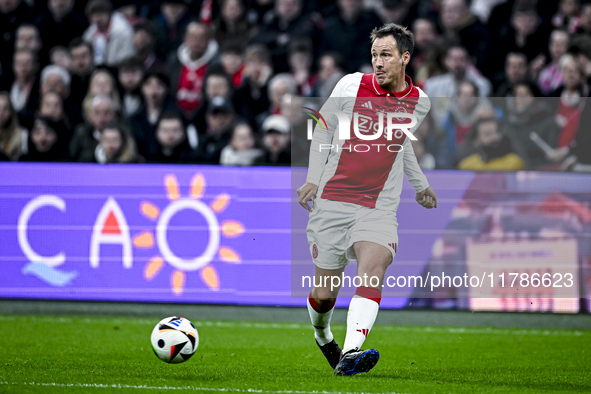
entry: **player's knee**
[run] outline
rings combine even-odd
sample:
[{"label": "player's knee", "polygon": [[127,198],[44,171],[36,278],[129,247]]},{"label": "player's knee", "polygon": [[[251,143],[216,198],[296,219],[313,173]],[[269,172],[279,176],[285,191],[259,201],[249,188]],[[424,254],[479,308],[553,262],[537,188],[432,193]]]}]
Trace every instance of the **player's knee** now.
[{"label": "player's knee", "polygon": [[329,288],[315,288],[314,295],[315,300],[319,302],[327,303],[334,302],[337,296],[338,292],[334,291],[333,291]]}]

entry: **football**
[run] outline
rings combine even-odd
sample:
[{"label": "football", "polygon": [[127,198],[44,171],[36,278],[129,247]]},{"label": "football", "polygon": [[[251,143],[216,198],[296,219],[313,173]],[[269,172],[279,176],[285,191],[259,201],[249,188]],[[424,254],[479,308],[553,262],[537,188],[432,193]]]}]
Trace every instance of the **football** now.
[{"label": "football", "polygon": [[187,360],[194,354],[198,347],[199,343],[199,338],[198,333],[194,325],[188,319],[181,317],[173,316],[161,320],[154,328],[151,335],[151,343],[153,351],[159,359],[165,362],[174,364],[183,362]]}]

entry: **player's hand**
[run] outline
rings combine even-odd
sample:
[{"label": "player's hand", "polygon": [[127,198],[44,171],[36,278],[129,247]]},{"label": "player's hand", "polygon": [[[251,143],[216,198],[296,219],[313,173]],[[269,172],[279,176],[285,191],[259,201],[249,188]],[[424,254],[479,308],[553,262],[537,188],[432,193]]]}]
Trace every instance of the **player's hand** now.
[{"label": "player's hand", "polygon": [[416,193],[416,201],[422,206],[428,209],[435,208],[437,207],[437,198],[435,192],[430,188],[432,187],[429,187],[422,192]]},{"label": "player's hand", "polygon": [[316,194],[318,190],[318,186],[314,184],[310,183],[306,183],[297,190],[300,205],[305,209],[311,212],[312,208],[308,205],[308,201],[311,201]]}]

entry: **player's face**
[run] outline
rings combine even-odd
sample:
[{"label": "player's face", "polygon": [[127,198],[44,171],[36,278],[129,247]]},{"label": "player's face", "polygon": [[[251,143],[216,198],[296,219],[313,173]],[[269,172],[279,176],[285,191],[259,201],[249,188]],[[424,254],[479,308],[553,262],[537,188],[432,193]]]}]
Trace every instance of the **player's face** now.
[{"label": "player's face", "polygon": [[407,52],[400,54],[395,39],[391,36],[387,36],[375,40],[372,46],[372,63],[376,80],[381,87],[387,90],[393,91],[400,77],[404,78],[404,69],[410,59],[410,54]]}]

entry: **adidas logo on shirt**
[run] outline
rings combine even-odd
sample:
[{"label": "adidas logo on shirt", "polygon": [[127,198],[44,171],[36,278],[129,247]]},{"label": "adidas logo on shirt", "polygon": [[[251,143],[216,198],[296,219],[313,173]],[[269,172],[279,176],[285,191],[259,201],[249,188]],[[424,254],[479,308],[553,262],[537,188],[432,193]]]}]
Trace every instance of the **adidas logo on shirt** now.
[{"label": "adidas logo on shirt", "polygon": [[365,103],[360,106],[370,109],[373,109],[371,102],[372,101],[369,101]]}]

